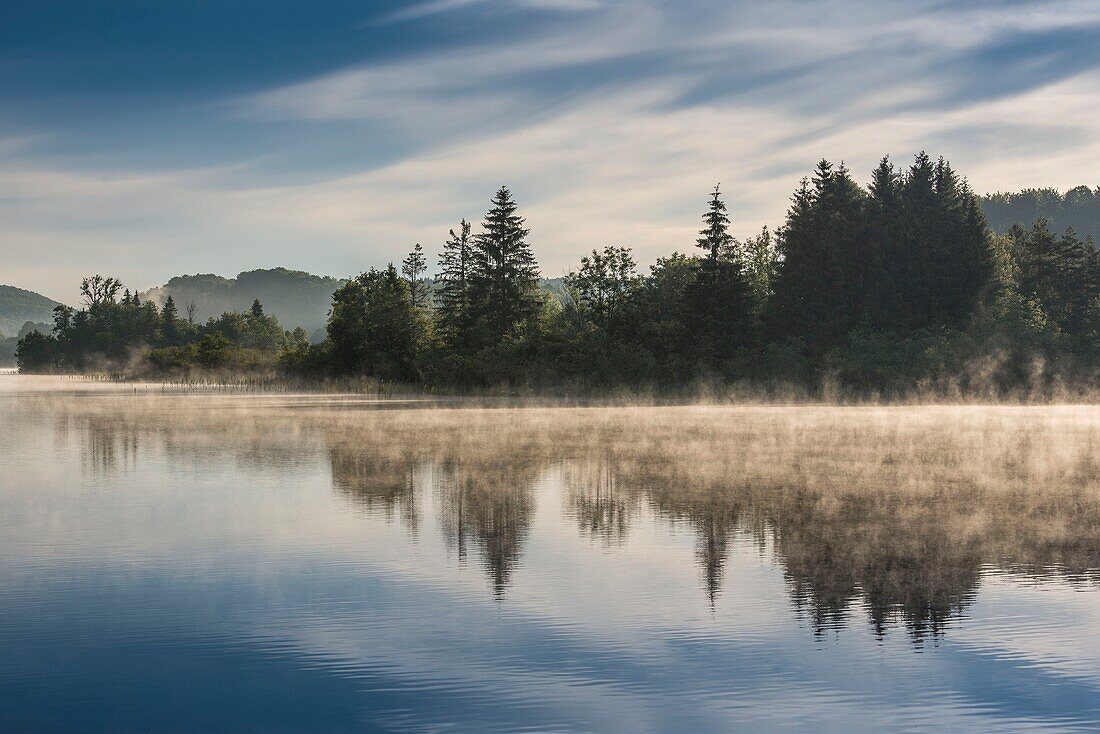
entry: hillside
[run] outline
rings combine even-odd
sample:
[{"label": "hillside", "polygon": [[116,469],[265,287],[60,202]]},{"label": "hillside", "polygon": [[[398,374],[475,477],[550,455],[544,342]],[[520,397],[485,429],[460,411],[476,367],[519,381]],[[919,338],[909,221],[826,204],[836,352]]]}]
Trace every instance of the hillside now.
[{"label": "hillside", "polygon": [[1100,241],[1100,187],[1092,189],[1086,186],[1079,186],[1062,193],[1053,188],[1029,189],[1018,192],[1000,192],[980,197],[980,203],[991,228],[999,232],[1005,232],[1017,223],[1026,229],[1039,217],[1046,217],[1051,231],[1060,232],[1072,227],[1081,239],[1091,236]]},{"label": "hillside", "polygon": [[[276,316],[285,328],[290,329],[301,326],[317,340],[321,338],[331,304],[332,294],[343,281],[339,279],[280,268],[242,272],[232,279],[212,274],[183,275],[174,277],[163,286],[146,291],[140,296],[163,304],[165,298],[171,293],[181,316],[186,316],[188,304],[194,303],[196,321],[202,322],[228,311],[243,311],[250,307],[254,299],[259,299],[267,312]],[[558,294],[563,286],[562,278],[542,280],[543,287],[551,293]]]},{"label": "hillside", "polygon": [[59,303],[37,293],[8,285],[0,285],[0,337],[11,337],[16,335],[27,321],[52,323],[53,318],[53,310]]},{"label": "hillside", "polygon": [[277,268],[243,272],[232,278],[209,274],[175,276],[164,285],[141,295],[162,304],[168,295],[172,295],[181,316],[186,316],[188,304],[194,304],[196,321],[204,321],[228,311],[242,311],[248,308],[255,299],[259,299],[267,312],[276,316],[286,329],[292,329],[300,325],[311,334],[324,327],[333,293],[342,281],[331,277],[313,275],[306,272]]}]

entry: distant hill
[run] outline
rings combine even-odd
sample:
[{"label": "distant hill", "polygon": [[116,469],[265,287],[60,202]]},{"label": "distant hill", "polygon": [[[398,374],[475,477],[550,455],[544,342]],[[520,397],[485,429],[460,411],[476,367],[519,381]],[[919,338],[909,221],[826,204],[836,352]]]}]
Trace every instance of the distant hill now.
[{"label": "distant hill", "polygon": [[[259,299],[267,312],[276,316],[285,328],[290,329],[301,326],[317,340],[322,337],[331,303],[332,294],[344,280],[281,268],[244,271],[232,279],[208,273],[173,277],[164,285],[141,293],[142,298],[151,299],[161,305],[170,293],[182,318],[186,317],[188,304],[194,303],[196,320],[202,322],[228,311],[243,311],[250,307],[254,299]],[[542,287],[557,295],[563,287],[562,279],[543,279]]]},{"label": "distant hill", "polygon": [[15,337],[27,321],[53,323],[53,310],[59,303],[37,293],[12,286],[0,285],[0,337]]},{"label": "distant hill", "polygon": [[267,312],[276,316],[286,329],[292,329],[300,325],[311,334],[324,327],[334,291],[343,282],[339,279],[280,268],[241,272],[234,279],[211,274],[186,275],[174,277],[164,285],[146,292],[141,296],[161,304],[171,294],[181,316],[186,316],[188,304],[194,303],[196,320],[203,321],[227,311],[242,311],[251,306],[253,300],[259,299]]},{"label": "distant hill", "polygon": [[1086,186],[1079,186],[1062,193],[1053,188],[1029,189],[1018,192],[1000,192],[981,196],[980,202],[990,227],[999,232],[1005,232],[1017,223],[1027,229],[1040,217],[1048,219],[1050,229],[1055,232],[1062,232],[1072,227],[1081,239],[1091,236],[1100,241],[1100,187],[1092,189]]}]

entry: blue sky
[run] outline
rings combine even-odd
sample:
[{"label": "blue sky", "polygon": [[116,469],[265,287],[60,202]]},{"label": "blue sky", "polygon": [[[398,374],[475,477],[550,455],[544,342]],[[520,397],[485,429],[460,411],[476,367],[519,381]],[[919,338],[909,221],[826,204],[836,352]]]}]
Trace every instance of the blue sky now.
[{"label": "blue sky", "polygon": [[920,149],[949,158],[979,191],[1100,183],[1100,4],[1090,0],[993,0],[708,2],[703,0],[433,0],[412,3],[278,0],[8,2],[0,26],[0,280],[71,302],[79,276],[100,270],[144,289],[185,271],[223,273],[278,265],[343,276],[399,258],[418,240],[433,255],[459,217],[479,219],[493,190],[503,183],[512,187],[533,230],[532,241],[547,276],[561,275],[585,250],[611,243],[634,246],[643,264],[674,249],[690,249],[707,191],[721,181],[740,237],[781,222],[791,190],[820,157],[846,161],[862,181],[883,153],[903,162]]}]

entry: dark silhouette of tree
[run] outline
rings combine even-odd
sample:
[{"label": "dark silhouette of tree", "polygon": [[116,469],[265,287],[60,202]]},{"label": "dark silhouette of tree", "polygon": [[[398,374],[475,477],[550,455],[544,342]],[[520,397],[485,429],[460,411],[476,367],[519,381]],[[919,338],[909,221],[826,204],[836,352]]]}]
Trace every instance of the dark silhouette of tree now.
[{"label": "dark silhouette of tree", "polygon": [[1063,193],[1053,188],[1029,189],[1014,193],[1000,192],[980,197],[979,203],[991,228],[998,232],[1008,233],[1014,225],[1026,227],[1040,218],[1046,219],[1050,228],[1056,231],[1071,229],[1086,239],[1100,237],[1100,187],[1077,186]]},{"label": "dark silhouette of tree", "polygon": [[85,305],[90,308],[108,302],[113,303],[122,287],[122,282],[112,277],[105,277],[97,274],[82,280],[80,291]]},{"label": "dark silhouette of tree", "polygon": [[482,342],[491,345],[516,334],[537,314],[542,300],[538,288],[539,270],[533,252],[526,238],[529,234],[524,218],[517,214],[517,206],[507,187],[501,187],[493,197],[492,206],[482,224],[483,232],[475,237],[469,276],[469,291],[476,322],[482,333]]},{"label": "dark silhouette of tree", "polygon": [[766,224],[757,236],[748,238],[742,246],[740,259],[743,265],[744,272],[751,295],[753,314],[760,314],[773,294],[779,262],[778,246]]},{"label": "dark silhouette of tree", "polygon": [[579,269],[565,277],[566,285],[575,292],[578,303],[586,315],[610,337],[622,336],[624,315],[632,306],[640,280],[630,248],[608,246],[602,252],[593,250],[590,255],[582,257]]},{"label": "dark silhouette of tree", "polygon": [[436,310],[436,319],[440,327],[440,333],[446,347],[453,351],[465,352],[469,345],[472,326],[471,320],[470,281],[474,245],[469,222],[462,218],[457,232],[451,228],[439,260],[438,288]]},{"label": "dark silhouette of tree", "polygon": [[162,342],[167,345],[175,345],[179,343],[181,334],[180,322],[175,302],[170,293],[166,298],[163,306],[161,310],[161,321],[160,330]]},{"label": "dark silhouette of tree", "polygon": [[418,362],[424,339],[424,324],[410,298],[408,284],[391,264],[384,270],[371,269],[341,286],[333,296],[333,305],[327,331],[332,350],[332,368],[341,373],[361,374],[388,379],[412,380],[418,377]]},{"label": "dark silhouette of tree", "polygon": [[1097,264],[1098,258],[1095,246],[1078,238],[1073,230],[1069,229],[1060,237],[1050,232],[1046,219],[1040,218],[1026,234],[1018,227],[1009,234],[1015,239],[1021,274],[1019,285],[1024,296],[1031,299],[1041,307],[1044,314],[1062,334],[1077,335],[1086,332],[1091,324],[1089,313],[1095,309],[1099,288]]},{"label": "dark silhouette of tree", "polygon": [[420,243],[416,243],[412,250],[402,263],[401,272],[408,281],[410,300],[413,306],[418,308],[426,305],[428,286],[424,283],[423,276],[427,269],[427,264]]},{"label": "dark silhouette of tree", "polygon": [[19,339],[16,350],[16,359],[18,368],[24,372],[48,372],[57,367],[58,354],[57,341],[53,336],[43,334],[36,329]]},{"label": "dark silhouette of tree", "polygon": [[707,261],[716,264],[721,258],[728,258],[730,250],[734,243],[734,239],[729,232],[730,220],[726,212],[726,207],[720,196],[720,185],[717,183],[711,195],[707,211],[703,215],[704,225],[696,244],[703,250]]},{"label": "dark silhouette of tree", "polygon": [[729,232],[730,221],[716,184],[703,217],[704,225],[695,244],[706,253],[696,269],[695,281],[689,291],[688,307],[694,339],[694,351],[698,365],[704,369],[713,369],[732,356],[737,348],[746,344],[749,334],[750,297],[735,240]]}]

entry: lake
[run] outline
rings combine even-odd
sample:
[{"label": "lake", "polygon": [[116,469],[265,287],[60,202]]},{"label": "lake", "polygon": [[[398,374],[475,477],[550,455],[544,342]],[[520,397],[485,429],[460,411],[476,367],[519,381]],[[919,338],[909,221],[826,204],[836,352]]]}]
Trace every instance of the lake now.
[{"label": "lake", "polygon": [[7,732],[647,731],[814,730],[1095,731],[1100,729],[1100,407],[1054,406],[477,408],[467,404],[325,396],[212,393],[0,374],[0,730]]}]

